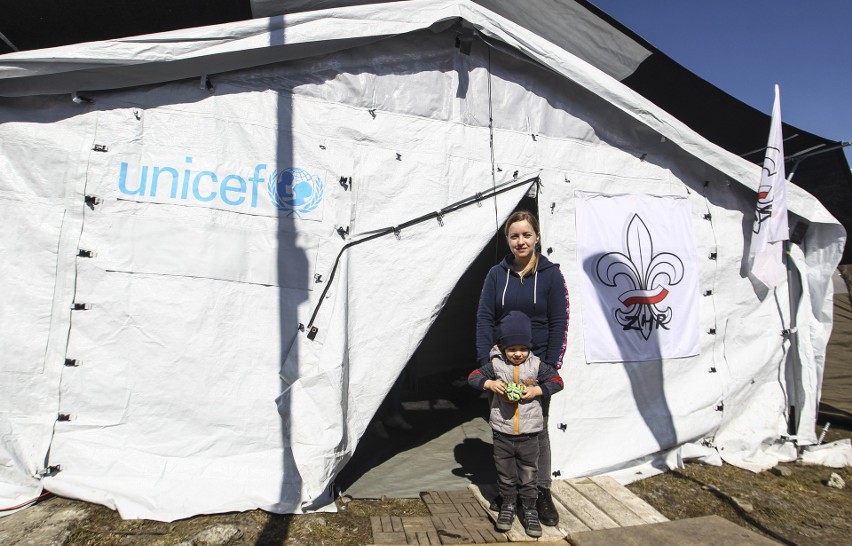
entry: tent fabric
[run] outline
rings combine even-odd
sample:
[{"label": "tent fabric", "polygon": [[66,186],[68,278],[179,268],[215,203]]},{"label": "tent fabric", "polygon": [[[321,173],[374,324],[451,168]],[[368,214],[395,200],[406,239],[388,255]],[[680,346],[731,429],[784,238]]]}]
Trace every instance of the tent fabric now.
[{"label": "tent fabric", "polygon": [[[794,389],[801,403],[799,442],[812,442],[825,347],[831,326],[832,273],[841,255],[846,233],[817,200],[792,184],[788,189],[788,210],[809,227],[792,256],[802,284],[796,308],[799,328],[798,383],[785,385],[788,344],[779,333],[788,322],[786,286],[762,295],[739,272],[761,168],[721,149],[581,58],[473,2],[411,1],[406,10],[364,5],[0,57],[0,200],[10,227],[0,238],[5,260],[3,314],[27,323],[25,336],[2,338],[15,362],[0,367],[0,501],[7,505],[33,497],[41,488],[117,508],[124,517],[170,520],[202,513],[258,508],[286,513],[327,507],[334,476],[348,461],[373,414],[430,326],[459,277],[530,187],[520,183],[536,176],[544,249],[561,266],[573,299],[572,330],[562,371],[567,391],[552,401],[553,466],[565,477],[618,471],[653,460],[677,462],[683,453],[763,453],[786,429],[786,396]],[[578,271],[575,191],[679,196],[690,204],[701,292],[699,357],[636,363],[586,364]],[[309,194],[318,200],[320,184],[272,177],[296,167],[323,181],[321,202],[305,217],[265,201],[278,190],[293,202]],[[479,33],[469,56],[454,47],[460,19]],[[396,230],[384,231],[473,196],[469,206]],[[500,182],[515,186],[495,198],[479,198]],[[121,191],[122,175],[127,189],[148,180],[144,195]],[[347,243],[379,233],[374,239],[343,249]]]}]

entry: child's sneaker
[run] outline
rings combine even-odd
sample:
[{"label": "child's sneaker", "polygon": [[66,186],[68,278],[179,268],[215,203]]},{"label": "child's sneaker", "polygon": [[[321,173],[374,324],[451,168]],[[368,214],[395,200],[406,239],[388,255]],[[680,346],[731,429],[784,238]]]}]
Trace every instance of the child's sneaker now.
[{"label": "child's sneaker", "polygon": [[515,517],[516,503],[515,499],[508,499],[504,498],[501,506],[495,527],[498,531],[505,532],[510,530],[512,526]]},{"label": "child's sneaker", "polygon": [[522,501],[522,506],[520,516],[521,521],[527,534],[532,537],[542,537],[542,528],[540,523],[536,506],[536,499],[528,499],[524,498]]}]

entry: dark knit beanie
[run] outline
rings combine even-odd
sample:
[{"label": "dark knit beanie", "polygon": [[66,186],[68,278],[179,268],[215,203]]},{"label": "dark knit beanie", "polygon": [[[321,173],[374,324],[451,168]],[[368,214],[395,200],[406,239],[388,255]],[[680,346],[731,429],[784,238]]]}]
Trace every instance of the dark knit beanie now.
[{"label": "dark knit beanie", "polygon": [[531,330],[531,322],[527,315],[520,311],[511,311],[502,318],[498,326],[498,344],[503,348],[519,345],[530,348],[532,335]]}]

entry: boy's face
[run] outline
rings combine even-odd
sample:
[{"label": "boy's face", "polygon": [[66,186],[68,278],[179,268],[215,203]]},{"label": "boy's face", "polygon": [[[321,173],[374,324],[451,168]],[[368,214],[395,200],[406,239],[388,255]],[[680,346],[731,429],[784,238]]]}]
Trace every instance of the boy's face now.
[{"label": "boy's face", "polygon": [[513,345],[504,349],[504,354],[508,362],[517,366],[524,362],[529,357],[529,348],[521,345]]}]

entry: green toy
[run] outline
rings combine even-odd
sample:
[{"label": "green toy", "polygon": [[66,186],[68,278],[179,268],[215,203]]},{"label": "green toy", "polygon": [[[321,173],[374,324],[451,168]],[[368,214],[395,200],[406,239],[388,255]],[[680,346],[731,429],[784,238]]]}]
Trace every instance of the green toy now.
[{"label": "green toy", "polygon": [[506,386],[506,395],[509,400],[515,402],[519,401],[526,387],[522,384],[512,383],[508,383]]}]

